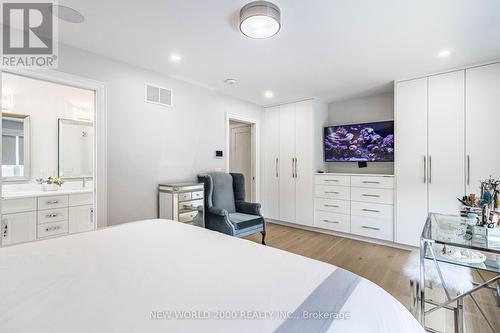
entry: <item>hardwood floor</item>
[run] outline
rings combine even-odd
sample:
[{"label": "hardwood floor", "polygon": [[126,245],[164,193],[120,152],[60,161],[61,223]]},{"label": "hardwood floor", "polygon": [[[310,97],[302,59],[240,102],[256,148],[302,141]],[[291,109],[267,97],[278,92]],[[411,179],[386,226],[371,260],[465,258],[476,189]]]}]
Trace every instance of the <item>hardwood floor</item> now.
[{"label": "hardwood floor", "polygon": [[[266,241],[267,245],[335,265],[355,273],[375,283],[384,289],[408,308],[410,297],[409,283],[403,272],[403,268],[408,258],[410,252],[385,246],[294,228],[268,223]],[[465,300],[466,315],[466,333],[490,333],[491,331],[479,315],[469,298]],[[477,298],[480,304],[492,321],[496,331],[500,333],[500,311],[489,291],[484,290],[478,293]],[[453,325],[451,312],[442,310],[436,313],[428,320],[434,328],[448,332],[453,332]],[[431,290],[432,298],[441,300],[442,294],[441,290]],[[261,239],[260,234],[248,237],[247,239],[260,243]]]}]

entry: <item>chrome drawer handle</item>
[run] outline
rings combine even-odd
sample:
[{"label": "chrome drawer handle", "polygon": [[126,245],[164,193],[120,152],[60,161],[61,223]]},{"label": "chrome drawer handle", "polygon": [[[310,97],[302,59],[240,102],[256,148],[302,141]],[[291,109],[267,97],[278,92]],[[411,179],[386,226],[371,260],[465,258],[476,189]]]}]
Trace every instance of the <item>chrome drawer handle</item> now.
[{"label": "chrome drawer handle", "polygon": [[326,191],[323,193],[328,194],[339,194],[339,192],[335,191]]},{"label": "chrome drawer handle", "polygon": [[324,219],[323,222],[332,223],[336,224],[341,223],[339,221],[335,221]]},{"label": "chrome drawer handle", "polygon": [[50,214],[46,214],[45,217],[48,218],[53,218],[58,216],[60,214],[54,213]]},{"label": "chrome drawer handle", "polygon": [[328,182],[339,182],[339,180],[333,179],[326,179],[323,181]]},{"label": "chrome drawer handle", "polygon": [[46,204],[55,204],[59,203],[59,200],[55,200],[51,201],[46,201]]},{"label": "chrome drawer handle", "polygon": [[363,229],[367,229],[379,231],[381,229],[379,228],[367,226],[362,226]]},{"label": "chrome drawer handle", "polygon": [[48,227],[45,229],[47,232],[54,231],[61,229],[61,226],[55,226],[53,227]]},{"label": "chrome drawer handle", "polygon": [[362,183],[367,184],[380,184],[380,182],[376,181],[362,181]]},{"label": "chrome drawer handle", "polygon": [[362,211],[370,212],[379,213],[381,212],[379,210],[369,209],[362,209]]},{"label": "chrome drawer handle", "polygon": [[380,197],[380,195],[370,194],[362,194],[362,196],[369,197]]},{"label": "chrome drawer handle", "polygon": [[338,205],[324,204],[324,207],[332,207],[337,208],[340,206]]}]

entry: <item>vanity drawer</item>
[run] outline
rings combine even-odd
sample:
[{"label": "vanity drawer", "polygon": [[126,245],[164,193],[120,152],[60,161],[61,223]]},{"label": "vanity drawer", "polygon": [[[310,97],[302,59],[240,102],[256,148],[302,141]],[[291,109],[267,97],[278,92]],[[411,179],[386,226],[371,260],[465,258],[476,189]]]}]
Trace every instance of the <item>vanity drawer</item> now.
[{"label": "vanity drawer", "polygon": [[337,186],[320,185],[316,185],[315,188],[315,197],[320,198],[325,198],[345,200],[350,200],[350,191],[349,187]]},{"label": "vanity drawer", "polygon": [[190,212],[179,214],[179,222],[188,223],[192,222],[199,213],[198,211],[192,211]]},{"label": "vanity drawer", "polygon": [[69,233],[68,232],[68,221],[66,220],[67,221],[62,221],[43,224],[38,226],[38,239],[39,239],[60,235]]},{"label": "vanity drawer", "polygon": [[192,192],[192,199],[200,199],[204,198],[204,191],[199,191],[195,192]]},{"label": "vanity drawer", "polygon": [[324,211],[337,213],[344,214],[350,214],[350,202],[341,200],[330,199],[316,198],[314,201],[314,206],[315,210],[319,210]]},{"label": "vanity drawer", "polygon": [[320,185],[329,185],[346,186],[350,186],[350,176],[334,175],[325,174],[321,175],[316,175],[315,178],[315,184]]},{"label": "vanity drawer", "polygon": [[32,198],[7,199],[2,199],[2,214],[18,213],[21,212],[36,211],[37,206],[36,198],[32,197]]},{"label": "vanity drawer", "polygon": [[394,182],[393,177],[373,176],[351,176],[351,187],[362,187],[377,188],[381,188],[392,189],[394,186]]},{"label": "vanity drawer", "polygon": [[393,241],[393,225],[392,220],[378,219],[367,217],[355,216],[351,216],[351,233],[356,234],[362,236],[380,239],[389,241]]},{"label": "vanity drawer", "polygon": [[393,220],[393,210],[394,206],[392,205],[381,204],[361,202],[354,202],[354,200],[351,204],[351,215],[363,216],[367,217]]},{"label": "vanity drawer", "polygon": [[322,211],[315,211],[314,222],[314,226],[320,228],[342,232],[346,232],[346,233],[350,232],[350,216],[348,215],[334,213]]},{"label": "vanity drawer", "polygon": [[79,194],[73,194],[69,195],[69,206],[75,206],[92,205],[93,203],[93,193],[83,193]]},{"label": "vanity drawer", "polygon": [[184,192],[186,193],[180,193],[178,194],[178,198],[179,202],[186,201],[188,201],[192,199],[192,195],[191,194],[193,193],[189,192]]},{"label": "vanity drawer", "polygon": [[364,188],[353,187],[351,190],[351,200],[356,201],[374,203],[386,204],[393,205],[393,189]]},{"label": "vanity drawer", "polygon": [[56,196],[38,197],[38,210],[49,209],[67,207],[68,205],[68,195],[59,195],[61,196]]},{"label": "vanity drawer", "polygon": [[68,220],[68,208],[61,208],[59,209],[52,209],[48,210],[38,211],[38,224],[42,224],[47,223]]},{"label": "vanity drawer", "polygon": [[199,207],[203,207],[204,203],[204,201],[202,200],[191,200],[193,201],[188,201],[179,203],[179,212],[188,211],[197,211]]}]

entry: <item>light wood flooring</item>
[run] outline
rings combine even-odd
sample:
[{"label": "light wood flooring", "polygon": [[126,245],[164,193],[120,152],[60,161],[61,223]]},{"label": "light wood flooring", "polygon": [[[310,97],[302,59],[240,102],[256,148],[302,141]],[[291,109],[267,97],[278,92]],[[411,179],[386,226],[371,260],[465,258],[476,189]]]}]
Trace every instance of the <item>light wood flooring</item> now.
[{"label": "light wood flooring", "polygon": [[[409,255],[408,251],[321,233],[268,223],[266,241],[267,245],[331,264],[346,269],[374,282],[388,292],[408,308],[410,297],[409,283],[403,272],[403,268]],[[466,315],[466,328],[468,333],[490,333],[491,331],[481,318],[470,300],[465,300]],[[500,311],[490,291],[485,290],[478,293],[478,301],[494,324],[496,331],[500,333]],[[430,323],[436,323],[438,329],[447,332],[453,332],[452,317],[450,311],[442,310],[434,314],[434,318],[429,318]],[[246,238],[260,243],[261,237],[257,234]],[[440,291],[435,290],[433,295],[441,296]]]}]

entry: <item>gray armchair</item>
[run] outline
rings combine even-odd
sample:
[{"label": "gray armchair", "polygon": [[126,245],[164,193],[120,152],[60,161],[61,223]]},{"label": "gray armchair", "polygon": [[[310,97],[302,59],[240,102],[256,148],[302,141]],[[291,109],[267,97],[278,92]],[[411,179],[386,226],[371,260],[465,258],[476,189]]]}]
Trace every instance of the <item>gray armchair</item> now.
[{"label": "gray armchair", "polygon": [[259,232],[262,234],[262,244],[265,245],[266,227],[266,221],[260,213],[260,203],[255,203],[245,202],[245,190],[244,175],[237,173],[214,172],[203,175],[198,175],[198,180],[204,183],[206,212],[205,223],[206,228],[237,237],[244,237]]}]

